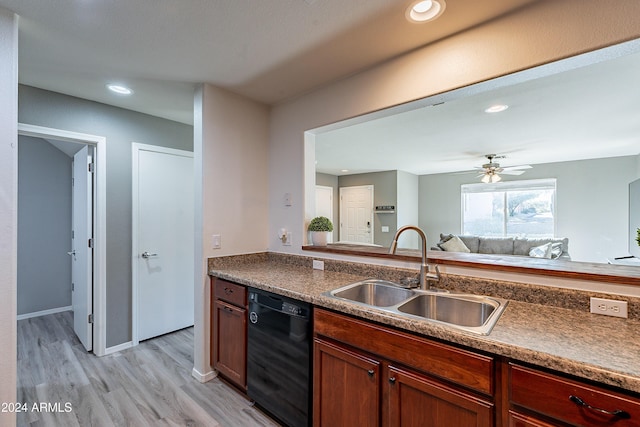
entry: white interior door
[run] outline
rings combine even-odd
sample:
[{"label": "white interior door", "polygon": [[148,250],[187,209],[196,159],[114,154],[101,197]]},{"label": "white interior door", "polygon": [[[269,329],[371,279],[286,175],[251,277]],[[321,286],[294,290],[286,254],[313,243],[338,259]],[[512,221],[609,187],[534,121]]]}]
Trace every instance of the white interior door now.
[{"label": "white interior door", "polygon": [[[194,275],[193,268],[194,246],[194,202],[193,153],[145,145],[134,144],[133,211],[134,236],[133,255],[134,288],[137,292],[137,297],[133,304],[138,306],[134,317],[134,342],[146,339],[193,325],[194,321]],[[137,337],[135,334],[137,321]]]},{"label": "white interior door", "polygon": [[74,316],[74,331],[87,351],[93,350],[93,326],[90,321],[93,311],[93,241],[93,175],[89,166],[92,162],[92,153],[93,147],[86,146],[74,155],[72,189],[72,252],[70,253],[72,261],[72,305]]},{"label": "white interior door", "polygon": [[340,241],[356,243],[373,244],[373,203],[374,185],[367,185],[365,186],[341,187],[340,190]]},{"label": "white interior door", "polygon": [[[316,188],[315,199],[315,203],[316,211],[315,216],[322,216],[326,217],[330,220],[335,228],[335,223],[333,217],[333,187],[325,186],[321,186],[317,185]],[[327,237],[327,242],[332,244],[333,240],[333,233],[329,233]]]}]

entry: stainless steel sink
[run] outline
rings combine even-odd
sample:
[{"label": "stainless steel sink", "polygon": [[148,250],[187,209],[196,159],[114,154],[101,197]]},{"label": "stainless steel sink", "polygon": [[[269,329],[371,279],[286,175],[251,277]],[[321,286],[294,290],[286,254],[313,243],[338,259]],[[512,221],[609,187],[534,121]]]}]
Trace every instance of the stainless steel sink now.
[{"label": "stainless steel sink", "polygon": [[400,287],[392,282],[374,279],[370,279],[346,286],[330,292],[331,296],[367,305],[378,307],[385,307],[397,305],[414,295],[414,291]]},{"label": "stainless steel sink", "polygon": [[444,293],[432,290],[407,289],[401,287],[393,282],[374,279],[370,279],[352,284],[324,293],[329,297],[391,313],[409,319],[438,323],[469,332],[484,335],[488,335],[506,307],[508,301],[503,299],[491,297],[456,293]]},{"label": "stainless steel sink", "polygon": [[469,295],[460,296],[444,295],[437,294],[435,295],[420,295],[398,306],[398,311],[411,315],[453,324],[465,327],[480,327],[485,324],[490,317],[499,306],[499,303],[488,298]]}]

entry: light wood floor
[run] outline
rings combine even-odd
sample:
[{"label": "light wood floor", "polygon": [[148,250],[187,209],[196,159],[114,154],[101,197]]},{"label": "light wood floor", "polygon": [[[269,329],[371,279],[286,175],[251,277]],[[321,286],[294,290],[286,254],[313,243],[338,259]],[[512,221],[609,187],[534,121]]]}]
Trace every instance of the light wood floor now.
[{"label": "light wood floor", "polygon": [[[133,348],[103,357],[97,357],[85,351],[73,332],[73,321],[71,311],[18,321],[18,402],[27,403],[28,412],[17,414],[18,426],[202,426],[278,426],[228,385],[217,379],[201,384],[191,376],[193,365],[193,327],[146,341]],[[48,410],[33,412],[33,404],[50,403]]]}]

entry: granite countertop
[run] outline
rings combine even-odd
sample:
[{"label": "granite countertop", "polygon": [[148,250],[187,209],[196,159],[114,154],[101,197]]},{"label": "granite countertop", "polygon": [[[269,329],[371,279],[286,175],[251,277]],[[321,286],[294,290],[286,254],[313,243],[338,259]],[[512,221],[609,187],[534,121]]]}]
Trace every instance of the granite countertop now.
[{"label": "granite countertop", "polygon": [[366,276],[361,273],[314,270],[308,266],[292,265],[266,258],[245,262],[234,262],[208,266],[210,275],[308,302],[323,307],[413,332],[547,368],[640,393],[640,321],[596,315],[583,311],[511,300],[490,334],[485,336],[465,332],[432,322],[411,320],[398,315],[341,301],[324,296],[324,292],[377,275]]}]

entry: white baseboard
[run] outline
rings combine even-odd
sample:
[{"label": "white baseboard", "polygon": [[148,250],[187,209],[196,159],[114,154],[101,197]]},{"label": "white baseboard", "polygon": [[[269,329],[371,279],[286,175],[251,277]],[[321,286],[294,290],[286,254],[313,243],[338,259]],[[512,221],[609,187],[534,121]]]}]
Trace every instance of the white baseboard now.
[{"label": "white baseboard", "polygon": [[61,307],[52,309],[44,310],[36,312],[21,314],[17,316],[17,320],[21,320],[30,318],[43,316],[72,310],[72,306],[67,306],[65,307]]},{"label": "white baseboard", "polygon": [[198,380],[199,382],[204,383],[209,381],[217,377],[218,374],[217,371],[213,370],[204,374],[201,373],[194,367],[192,371],[192,376]]},{"label": "white baseboard", "polygon": [[105,351],[104,355],[112,354],[121,351],[128,349],[133,347],[133,343],[130,341],[118,345],[106,348]]}]

